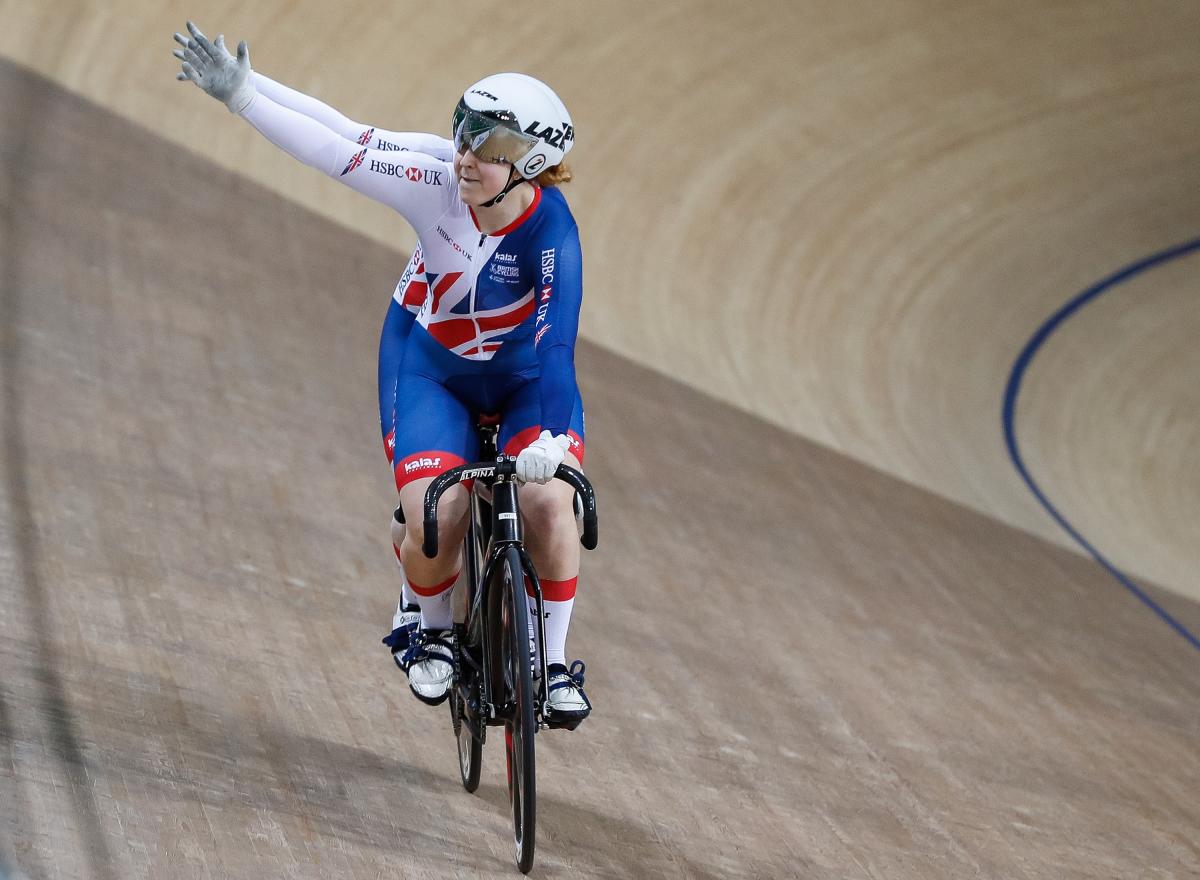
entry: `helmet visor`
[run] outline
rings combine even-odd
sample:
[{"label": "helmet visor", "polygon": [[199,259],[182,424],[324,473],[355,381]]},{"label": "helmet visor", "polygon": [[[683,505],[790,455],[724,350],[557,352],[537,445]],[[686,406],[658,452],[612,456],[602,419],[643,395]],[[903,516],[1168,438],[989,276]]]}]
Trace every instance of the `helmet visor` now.
[{"label": "helmet visor", "polygon": [[516,120],[506,113],[495,114],[472,110],[461,99],[452,119],[453,140],[456,151],[463,152],[468,148],[481,161],[496,163],[504,162],[515,163],[525,156],[538,142],[536,137],[520,131]]}]

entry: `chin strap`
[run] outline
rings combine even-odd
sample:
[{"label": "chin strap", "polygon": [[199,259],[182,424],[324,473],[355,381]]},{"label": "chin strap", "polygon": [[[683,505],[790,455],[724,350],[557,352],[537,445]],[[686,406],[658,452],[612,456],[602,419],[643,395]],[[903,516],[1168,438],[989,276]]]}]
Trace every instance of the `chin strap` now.
[{"label": "chin strap", "polygon": [[509,180],[503,189],[494,197],[490,200],[482,204],[481,207],[490,207],[500,203],[506,195],[518,186],[524,179],[516,174],[515,166],[510,165],[510,169]]}]

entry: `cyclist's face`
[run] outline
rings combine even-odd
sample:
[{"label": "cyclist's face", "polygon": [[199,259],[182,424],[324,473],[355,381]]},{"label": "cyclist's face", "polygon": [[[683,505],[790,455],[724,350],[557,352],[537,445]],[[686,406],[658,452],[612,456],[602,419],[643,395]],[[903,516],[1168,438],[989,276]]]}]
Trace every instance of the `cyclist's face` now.
[{"label": "cyclist's face", "polygon": [[460,186],[460,196],[463,202],[473,207],[481,205],[496,196],[508,182],[511,165],[506,162],[494,163],[481,161],[467,148],[462,152],[456,153],[454,160],[454,170]]}]

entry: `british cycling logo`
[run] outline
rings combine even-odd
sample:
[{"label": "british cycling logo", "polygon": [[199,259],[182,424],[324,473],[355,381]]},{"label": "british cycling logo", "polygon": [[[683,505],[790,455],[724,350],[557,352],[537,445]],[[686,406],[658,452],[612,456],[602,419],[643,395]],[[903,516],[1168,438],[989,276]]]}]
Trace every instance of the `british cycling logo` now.
[{"label": "british cycling logo", "polygon": [[367,146],[369,143],[374,133],[375,129],[373,127],[367,129],[361,134],[357,140],[357,143],[361,146]]},{"label": "british cycling logo", "polygon": [[443,185],[443,170],[424,169],[414,166],[406,166],[398,164],[383,162],[372,159],[368,166],[368,170],[375,173],[398,177],[402,176],[412,182],[438,186]]},{"label": "british cycling logo", "polygon": [[420,457],[404,463],[405,473],[411,473],[420,469],[439,467],[441,464],[441,458]]},{"label": "british cycling logo", "polygon": [[491,265],[489,268],[490,272],[490,276],[493,281],[502,282],[508,279],[519,279],[520,271],[520,267],[513,265]]},{"label": "british cycling logo", "polygon": [[349,161],[339,176],[343,176],[359,167],[362,163],[367,151],[365,148],[354,155]]}]

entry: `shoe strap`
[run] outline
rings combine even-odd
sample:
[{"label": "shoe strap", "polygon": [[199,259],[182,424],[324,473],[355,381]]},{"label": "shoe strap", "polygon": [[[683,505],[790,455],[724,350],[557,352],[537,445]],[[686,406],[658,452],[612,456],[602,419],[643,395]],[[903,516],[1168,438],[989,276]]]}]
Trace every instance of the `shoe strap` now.
[{"label": "shoe strap", "polygon": [[390,633],[381,640],[382,644],[388,646],[394,653],[407,645],[411,642],[411,627],[406,626],[402,626],[393,629]]},{"label": "shoe strap", "polygon": [[[454,646],[447,638],[452,635],[452,631],[420,630],[413,635],[408,648],[405,652],[402,659],[405,664],[412,664],[429,658],[433,658],[449,663],[453,662],[454,652]],[[437,646],[445,649],[448,655],[428,650],[429,646]]]},{"label": "shoe strap", "polygon": [[582,691],[584,683],[585,664],[579,660],[575,660],[568,671],[564,666],[564,671],[551,673],[550,677],[551,683],[548,690],[551,691],[565,687],[573,687]]}]

